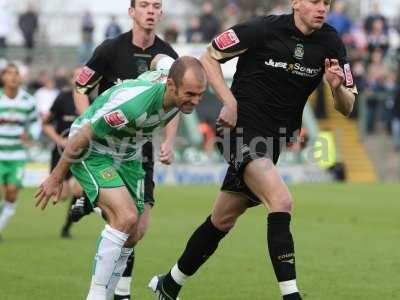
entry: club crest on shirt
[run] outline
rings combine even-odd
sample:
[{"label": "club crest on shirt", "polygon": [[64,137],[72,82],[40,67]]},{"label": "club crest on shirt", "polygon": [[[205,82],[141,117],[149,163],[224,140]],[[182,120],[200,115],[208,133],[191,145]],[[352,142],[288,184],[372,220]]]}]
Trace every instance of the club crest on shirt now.
[{"label": "club crest on shirt", "polygon": [[119,128],[127,124],[128,122],[128,120],[124,114],[121,110],[116,110],[104,115],[104,118],[107,124],[114,128]]},{"label": "club crest on shirt", "polygon": [[84,86],[85,85],[86,85],[93,76],[95,73],[95,71],[90,68],[86,66],[81,70],[81,71],[77,79],[77,83]]},{"label": "club crest on shirt", "polygon": [[350,64],[349,63],[345,63],[347,64],[344,64],[344,72],[345,76],[346,86],[353,86],[354,82],[353,77],[351,70]]},{"label": "club crest on shirt", "polygon": [[294,58],[299,59],[297,60],[302,60],[304,56],[304,45],[302,44],[297,44],[294,52]]},{"label": "club crest on shirt", "polygon": [[226,31],[217,36],[214,41],[219,50],[224,50],[233,46],[239,43],[240,41],[233,29],[230,29]]}]

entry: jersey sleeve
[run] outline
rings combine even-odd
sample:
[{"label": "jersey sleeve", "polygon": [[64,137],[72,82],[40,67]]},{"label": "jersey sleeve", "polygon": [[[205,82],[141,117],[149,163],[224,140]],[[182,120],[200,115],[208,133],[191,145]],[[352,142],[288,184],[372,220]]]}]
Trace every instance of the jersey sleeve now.
[{"label": "jersey sleeve", "polygon": [[151,86],[136,86],[138,87],[122,89],[111,96],[104,106],[97,111],[90,121],[92,130],[96,137],[103,138],[113,132],[129,127],[135,127],[141,124],[142,121],[146,119],[146,112],[148,108],[152,103],[147,94],[143,95],[145,91],[151,88]]},{"label": "jersey sleeve", "polygon": [[350,64],[347,57],[347,52],[344,44],[341,39],[337,36],[337,43],[335,43],[337,46],[337,57],[339,61],[339,63],[344,72],[345,79],[344,80],[343,85],[348,89],[354,94],[358,94],[358,91],[356,85],[355,85]]},{"label": "jersey sleeve", "polygon": [[268,25],[267,23],[268,17],[258,17],[247,22],[236,25],[216,36],[207,49],[210,55],[215,59],[221,63],[225,62],[246,52],[250,48],[257,47],[258,43],[265,40],[266,29]]},{"label": "jersey sleeve", "polygon": [[88,94],[97,86],[104,75],[107,71],[108,67],[108,57],[110,50],[110,43],[108,39],[95,49],[95,50],[91,58],[82,69],[76,80],[75,84],[76,92],[83,94]]}]

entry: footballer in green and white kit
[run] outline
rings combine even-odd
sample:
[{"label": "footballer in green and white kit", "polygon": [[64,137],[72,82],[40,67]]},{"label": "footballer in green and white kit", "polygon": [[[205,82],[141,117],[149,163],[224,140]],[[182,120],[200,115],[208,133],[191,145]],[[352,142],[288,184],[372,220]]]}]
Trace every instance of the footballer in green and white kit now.
[{"label": "footballer in green and white kit", "polygon": [[[23,176],[25,163],[28,157],[25,147],[25,143],[32,135],[33,125],[37,122],[38,118],[34,98],[20,87],[21,83],[21,78],[17,66],[13,64],[8,64],[1,73],[1,76],[4,86],[0,91],[0,185],[4,189],[0,191],[0,205],[3,207],[0,214],[0,234],[15,213],[17,196],[18,192],[22,185]],[[2,195],[5,201],[1,201]]]},{"label": "footballer in green and white kit", "polygon": [[144,172],[141,166],[140,158],[142,145],[152,137],[152,133],[157,127],[164,126],[180,111],[176,106],[166,113],[163,108],[165,85],[163,81],[161,72],[148,72],[134,80],[128,80],[111,88],[100,95],[84,114],[72,124],[70,136],[85,124],[89,122],[95,137],[91,143],[91,147],[86,151],[81,162],[75,163],[71,166],[71,170],[86,192],[91,202],[95,204],[98,194],[99,188],[111,188],[125,185],[136,202],[139,212],[143,212],[143,188]]}]

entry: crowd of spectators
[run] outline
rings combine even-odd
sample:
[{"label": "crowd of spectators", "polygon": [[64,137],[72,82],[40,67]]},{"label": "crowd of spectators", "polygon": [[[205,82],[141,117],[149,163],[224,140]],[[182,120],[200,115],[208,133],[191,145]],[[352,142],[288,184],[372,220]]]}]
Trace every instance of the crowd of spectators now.
[{"label": "crowd of spectators", "polygon": [[[390,20],[381,13],[379,5],[375,4],[368,15],[363,19],[354,19],[348,15],[347,1],[336,0],[326,22],[336,28],[346,45],[353,72],[354,79],[360,92],[357,105],[352,117],[363,119],[365,134],[372,134],[385,132],[393,137],[396,150],[400,150],[400,73],[399,69],[400,53],[400,21]],[[253,15],[274,14],[281,14],[290,12],[287,2],[281,1],[267,13],[262,6],[251,13],[242,11],[235,0],[227,0],[222,10],[216,8],[211,1],[204,1],[199,10],[198,15],[189,15],[185,26],[175,20],[171,21],[167,19],[160,34],[167,41],[171,43],[181,42],[188,43],[209,43],[216,34]],[[18,24],[26,50],[25,63],[29,65],[32,61],[32,50],[35,46],[39,27],[38,14],[33,6],[29,5],[18,15]],[[90,56],[95,47],[94,32],[98,29],[94,17],[90,11],[84,11],[81,17],[80,24],[80,32],[81,40],[78,50],[78,64],[84,64]],[[10,18],[7,12],[7,4],[9,0],[0,0],[0,59],[6,55],[7,43],[7,33],[10,29]],[[123,32],[117,16],[112,15],[103,29],[104,38],[112,38]],[[317,117],[322,118],[326,117],[324,106],[323,86],[317,89],[322,96],[317,98],[316,113]],[[51,89],[51,85],[43,84],[47,89]],[[45,94],[51,94],[48,90]]]}]

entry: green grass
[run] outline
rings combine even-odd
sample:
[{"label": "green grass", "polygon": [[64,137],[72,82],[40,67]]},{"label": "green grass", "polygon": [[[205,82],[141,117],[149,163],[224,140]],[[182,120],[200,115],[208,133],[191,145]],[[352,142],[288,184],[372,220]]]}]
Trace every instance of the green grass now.
[{"label": "green grass", "polygon": [[[292,227],[296,245],[298,284],[307,299],[330,300],[369,300],[400,299],[400,186],[393,184],[355,185],[310,185],[290,186],[295,200],[295,209]],[[90,270],[97,236],[104,226],[103,221],[94,215],[84,219],[74,227],[72,240],[59,239],[59,231],[65,215],[66,205],[62,204],[42,212],[33,208],[33,190],[27,189],[21,192],[17,214],[3,234],[4,241],[0,243],[0,299],[5,300],[85,299],[89,283]],[[221,245],[216,253],[184,287],[181,299],[232,300],[280,299],[278,289],[265,247],[266,211],[261,207],[251,209],[241,218],[236,227]],[[145,286],[153,274],[167,271],[177,259],[191,233],[208,215],[218,188],[214,186],[199,187],[166,187],[157,189],[157,205],[153,212],[150,230],[137,249],[134,288],[135,299],[140,300],[154,299]]]}]

